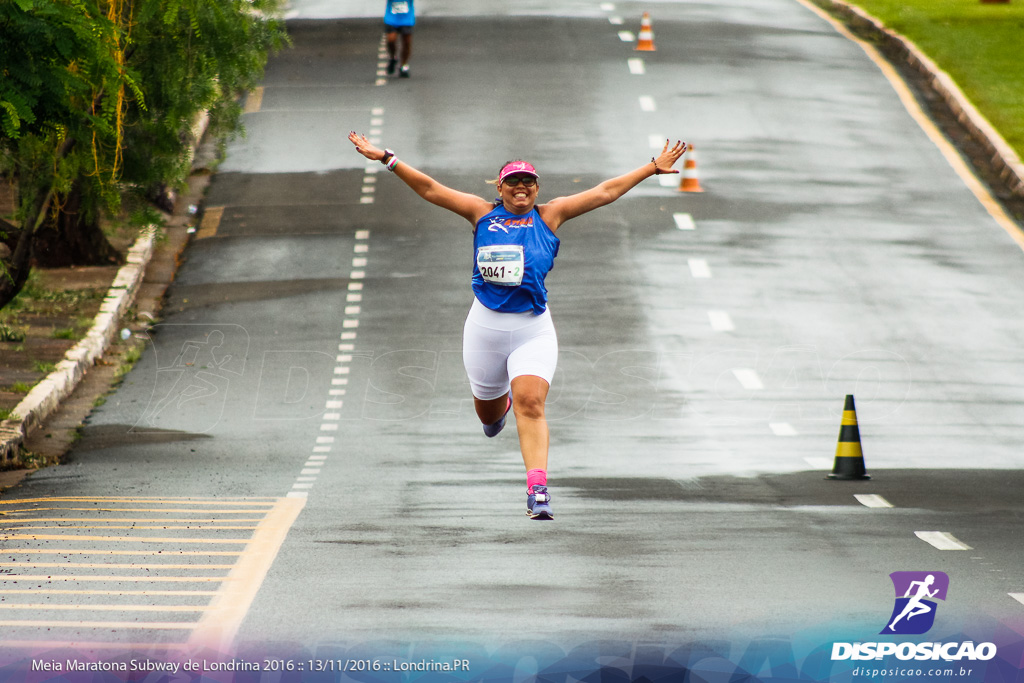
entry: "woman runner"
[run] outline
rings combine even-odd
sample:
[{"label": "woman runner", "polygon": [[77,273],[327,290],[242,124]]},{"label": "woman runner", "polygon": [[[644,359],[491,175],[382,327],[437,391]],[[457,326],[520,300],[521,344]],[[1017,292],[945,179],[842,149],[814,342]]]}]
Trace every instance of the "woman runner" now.
[{"label": "woman runner", "polygon": [[376,148],[365,136],[352,132],[348,136],[361,156],[381,162],[425,200],[463,217],[473,226],[475,255],[472,283],[475,298],[464,327],[463,355],[474,398],[475,409],[487,437],[494,437],[503,429],[509,408],[514,411],[523,460],[527,471],[527,515],[536,520],[554,519],[547,484],[549,435],[544,406],[557,361],[557,339],[548,308],[545,280],[560,245],[555,233],[566,221],[615,201],[646,178],[663,173],[680,173],[672,168],[686,150],[686,143],[665,144],[660,154],[634,170],[579,193],[536,204],[539,192],[539,175],[531,163],[516,160],[503,165],[495,182],[500,197],[493,201],[449,188],[404,162],[400,162],[392,150]]}]

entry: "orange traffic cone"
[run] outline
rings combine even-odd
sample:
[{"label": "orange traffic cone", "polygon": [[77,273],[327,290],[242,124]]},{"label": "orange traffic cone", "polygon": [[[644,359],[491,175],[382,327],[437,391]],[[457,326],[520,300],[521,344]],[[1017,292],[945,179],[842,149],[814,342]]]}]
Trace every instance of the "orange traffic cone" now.
[{"label": "orange traffic cone", "polygon": [[642,16],[641,27],[638,37],[638,41],[635,50],[640,51],[655,51],[656,49],[653,40],[653,35],[649,13],[645,11]]},{"label": "orange traffic cone", "polygon": [[835,480],[861,480],[870,479],[865,467],[853,395],[846,395],[844,409],[834,461],[834,468],[828,478]]},{"label": "orange traffic cone", "polygon": [[688,144],[687,149],[683,156],[683,166],[681,182],[678,189],[682,192],[702,192],[704,191],[699,182],[696,167],[696,156],[693,144]]}]

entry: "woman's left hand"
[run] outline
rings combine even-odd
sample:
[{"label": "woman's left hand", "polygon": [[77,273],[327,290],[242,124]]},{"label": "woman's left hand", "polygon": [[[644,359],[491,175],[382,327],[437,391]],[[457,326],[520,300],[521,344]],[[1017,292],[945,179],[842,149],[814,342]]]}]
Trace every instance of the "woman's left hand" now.
[{"label": "woman's left hand", "polygon": [[687,143],[678,140],[670,149],[670,141],[666,139],[666,142],[661,153],[655,160],[656,174],[672,173],[677,174],[681,171],[671,168],[681,157],[687,149]]},{"label": "woman's left hand", "polygon": [[348,138],[355,146],[357,152],[369,159],[376,161],[383,159],[385,152],[371,144],[366,136],[358,134],[354,131],[350,131]]}]

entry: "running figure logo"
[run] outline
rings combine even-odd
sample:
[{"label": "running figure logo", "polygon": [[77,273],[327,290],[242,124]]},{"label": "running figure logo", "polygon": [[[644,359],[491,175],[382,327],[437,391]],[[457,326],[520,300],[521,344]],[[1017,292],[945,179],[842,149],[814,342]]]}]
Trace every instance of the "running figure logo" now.
[{"label": "running figure logo", "polygon": [[894,608],[887,625],[880,633],[910,635],[923,634],[931,628],[934,622],[937,604],[932,598],[945,601],[949,584],[949,576],[941,571],[919,572],[903,571],[890,574],[895,590],[896,597]]},{"label": "running figure logo", "polygon": [[488,226],[488,230],[493,232],[497,232],[499,230],[503,231],[505,234],[509,234],[509,230],[499,219],[495,218],[491,218]]}]

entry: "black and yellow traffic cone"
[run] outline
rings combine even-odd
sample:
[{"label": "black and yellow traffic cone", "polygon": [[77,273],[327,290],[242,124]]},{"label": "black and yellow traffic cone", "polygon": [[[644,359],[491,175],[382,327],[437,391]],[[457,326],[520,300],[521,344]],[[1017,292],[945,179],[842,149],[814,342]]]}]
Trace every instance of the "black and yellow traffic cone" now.
[{"label": "black and yellow traffic cone", "polygon": [[860,439],[859,429],[853,395],[846,395],[844,409],[835,456],[833,471],[827,478],[837,480],[860,480],[871,479],[866,472]]}]

